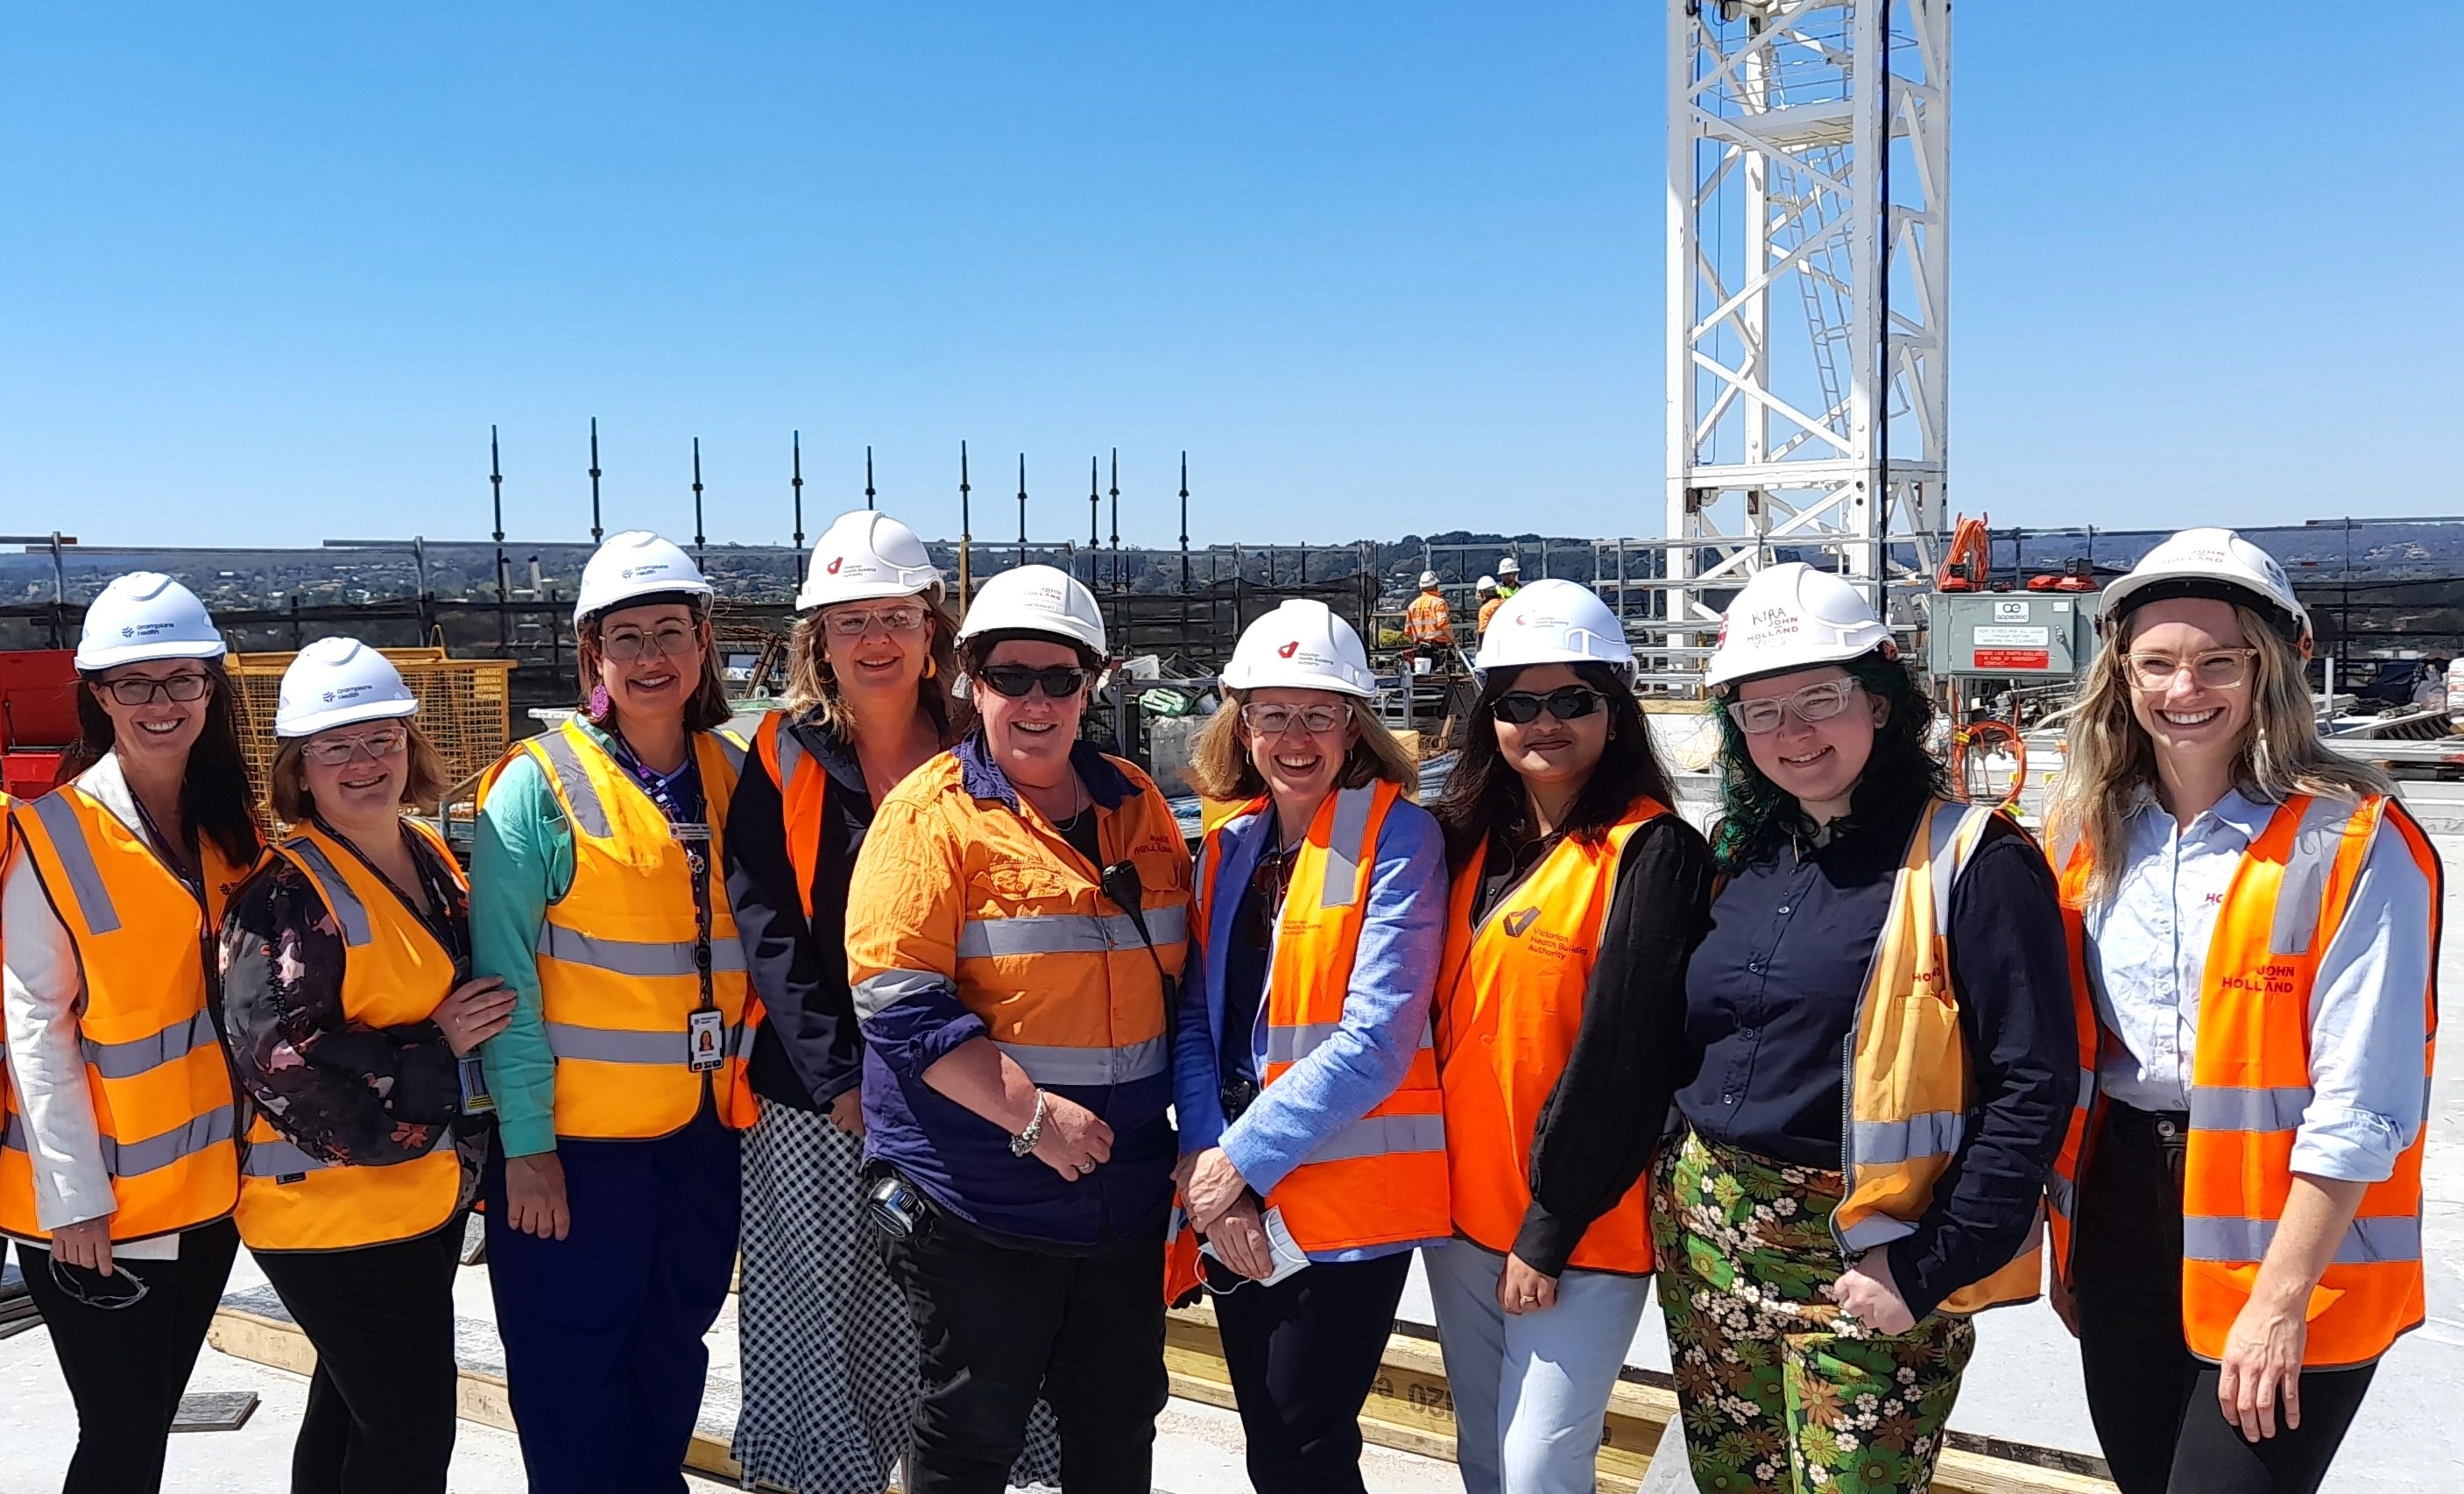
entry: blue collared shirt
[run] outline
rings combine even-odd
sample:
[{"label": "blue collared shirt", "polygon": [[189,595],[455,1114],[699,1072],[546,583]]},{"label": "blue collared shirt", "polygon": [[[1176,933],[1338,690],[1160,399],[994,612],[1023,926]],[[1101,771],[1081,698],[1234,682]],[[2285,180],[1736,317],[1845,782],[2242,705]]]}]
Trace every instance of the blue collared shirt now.
[{"label": "blue collared shirt", "polygon": [[[1259,1094],[1237,1122],[1225,1125],[1220,1098],[1219,1056],[1225,1010],[1226,953],[1237,938],[1236,911],[1259,859],[1276,836],[1271,811],[1228,830],[1219,843],[1225,861],[1214,880],[1226,892],[1210,909],[1203,961],[1192,959],[1182,989],[1174,1070],[1176,1108],[1184,1155],[1220,1145],[1243,1180],[1264,1197],[1327,1141],[1386,1099],[1400,1083],[1429,1029],[1432,995],[1443,949],[1448,880],[1441,831],[1427,811],[1406,801],[1396,802],[1381,824],[1358,945],[1339,1028]],[[1432,1240],[1353,1250],[1310,1253],[1315,1260],[1366,1260],[1442,1241]],[[1255,1074],[1265,1072],[1266,1001],[1260,1000],[1248,1040]]]},{"label": "blue collared shirt", "polygon": [[[2384,1181],[2424,1123],[2427,1094],[2423,1072],[2433,890],[2396,831],[2382,822],[2368,849],[2345,917],[2321,953],[2310,1001],[2312,1096],[2298,1131],[2290,1166],[2296,1172],[2342,1181]],[[2146,1110],[2189,1110],[2204,968],[2228,888],[2247,847],[2263,832],[2276,808],[2234,790],[2185,826],[2151,798],[2138,804],[2125,821],[2127,861],[2111,904],[2086,912],[2087,963],[2100,1017],[2109,1034],[2098,1068],[2100,1088],[2114,1100]]]}]

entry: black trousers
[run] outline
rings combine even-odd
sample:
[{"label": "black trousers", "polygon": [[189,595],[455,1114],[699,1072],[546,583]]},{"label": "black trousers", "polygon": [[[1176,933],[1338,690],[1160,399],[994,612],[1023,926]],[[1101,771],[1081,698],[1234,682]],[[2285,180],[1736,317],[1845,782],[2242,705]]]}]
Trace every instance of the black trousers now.
[{"label": "black trousers", "polygon": [[444,1494],[454,1442],[457,1385],[452,1290],[464,1228],[459,1214],[450,1224],[423,1237],[389,1244],[326,1252],[265,1252],[254,1259],[319,1354],[293,1456],[291,1494]]},{"label": "black trousers", "polygon": [[62,1494],[154,1494],[161,1486],[169,1428],[223,1292],[238,1244],[236,1228],[226,1219],[184,1233],[174,1261],[117,1261],[114,1267],[146,1284],[147,1295],[132,1306],[112,1310],[91,1307],[68,1295],[54,1282],[49,1250],[20,1241],[19,1264],[51,1338],[78,1416],[78,1438]]},{"label": "black trousers", "polygon": [[887,1246],[890,1271],[904,1292],[919,1341],[921,1388],[905,1486],[909,1494],[1001,1494],[1023,1443],[1028,1415],[1040,1392],[1055,1413],[1061,1443],[1061,1482],[1070,1494],[1151,1494],[1155,1421],[1169,1397],[1163,1345],[1161,1220],[1129,1246],[1096,1255],[1063,1256],[999,1244],[933,1218],[913,1237]]},{"label": "black trousers", "polygon": [[2224,1417],[2217,1399],[2219,1368],[2192,1356],[2182,1331],[2183,1179],[2188,1117],[2155,1114],[2109,1104],[2095,1141],[2079,1204],[2073,1270],[2086,1393],[2098,1437],[2121,1494],[2315,1494],[2361,1403],[2376,1367],[2304,1373],[2299,1383],[2301,1423],[2252,1443]]},{"label": "black trousers", "polygon": [[1358,1465],[1362,1443],[1357,1417],[1379,1370],[1409,1272],[1410,1250],[1368,1261],[1315,1263],[1273,1286],[1248,1282],[1214,1298],[1219,1328],[1244,1433],[1247,1469],[1253,1488],[1267,1494],[1366,1494]]}]

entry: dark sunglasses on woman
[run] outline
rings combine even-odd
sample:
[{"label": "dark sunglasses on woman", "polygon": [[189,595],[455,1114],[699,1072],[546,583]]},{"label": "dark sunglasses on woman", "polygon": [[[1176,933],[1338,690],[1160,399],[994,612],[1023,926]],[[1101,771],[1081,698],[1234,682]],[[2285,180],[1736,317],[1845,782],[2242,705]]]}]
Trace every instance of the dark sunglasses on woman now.
[{"label": "dark sunglasses on woman", "polygon": [[1544,694],[1528,692],[1508,692],[1497,697],[1488,708],[1495,718],[1513,724],[1527,724],[1538,718],[1544,710],[1557,720],[1571,720],[1589,715],[1604,706],[1605,698],[1598,691],[1579,686],[1566,686]]},{"label": "dark sunglasses on woman", "polygon": [[986,685],[1004,697],[1016,699],[1024,697],[1039,685],[1048,698],[1058,700],[1076,695],[1084,687],[1090,673],[1087,670],[1070,667],[1036,669],[1016,665],[993,665],[982,670],[979,676]]}]

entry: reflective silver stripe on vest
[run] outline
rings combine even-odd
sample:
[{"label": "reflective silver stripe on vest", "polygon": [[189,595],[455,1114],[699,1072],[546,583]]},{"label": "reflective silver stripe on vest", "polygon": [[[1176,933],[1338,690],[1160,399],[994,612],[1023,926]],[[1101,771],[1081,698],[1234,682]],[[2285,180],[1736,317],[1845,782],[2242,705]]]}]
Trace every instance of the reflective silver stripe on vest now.
[{"label": "reflective silver stripe on vest", "polygon": [[[1286,1026],[1269,1026],[1266,1037],[1266,1059],[1271,1064],[1287,1064],[1296,1063],[1332,1036],[1342,1025],[1338,1022],[1302,1023]],[[1424,1024],[1418,1047],[1424,1049],[1434,1047],[1433,1026]]]},{"label": "reflective silver stripe on vest", "polygon": [[[616,1064],[682,1066],[688,1062],[689,1034],[685,1031],[648,1031],[595,1028],[566,1023],[544,1023],[551,1051],[559,1059]],[[743,1030],[740,1024],[727,1027],[724,1040],[724,1056],[735,1056],[741,1046]]]},{"label": "reflective silver stripe on vest", "polygon": [[2082,1066],[2078,1071],[2079,1078],[2078,1098],[2076,1104],[2078,1109],[2086,1110],[2092,1107],[2098,1081],[2097,1071],[2092,1067]]},{"label": "reflective silver stripe on vest", "polygon": [[197,1117],[174,1131],[127,1143],[102,1137],[101,1145],[108,1172],[115,1177],[131,1177],[155,1171],[221,1143],[231,1141],[234,1135],[233,1111],[227,1106]]},{"label": "reflective silver stripe on vest", "polygon": [[1375,784],[1337,791],[1321,895],[1321,908],[1349,907],[1364,900],[1364,867],[1368,848],[1361,846],[1375,792]]},{"label": "reflective silver stripe on vest", "polygon": [[1870,1249],[1915,1233],[1915,1223],[1881,1214],[1873,1214],[1837,1232],[1843,1248],[1855,1251]]},{"label": "reflective silver stripe on vest", "polygon": [[5,1124],[0,1124],[0,1149],[25,1153],[29,1150],[19,1115],[11,1110],[5,1117]]},{"label": "reflective silver stripe on vest", "polygon": [[1167,1070],[1169,1054],[1165,1038],[1114,1047],[1070,1047],[997,1042],[995,1045],[1039,1085],[1099,1087],[1117,1085],[1162,1075]]},{"label": "reflective silver stripe on vest", "polygon": [[2314,798],[2305,808],[2293,838],[2277,893],[2270,937],[2270,949],[2277,954],[2306,954],[2317,934],[2326,889],[2342,841],[2343,832],[2360,807],[2350,799]]},{"label": "reflective silver stripe on vest", "polygon": [[953,981],[935,973],[891,970],[854,984],[850,991],[859,1019],[869,1019],[907,1000],[928,994],[954,990]]},{"label": "reflective silver stripe on vest", "polygon": [[532,739],[540,757],[544,758],[581,831],[594,838],[605,839],[612,833],[608,817],[573,741],[563,730],[558,729]]},{"label": "reflective silver stripe on vest", "polygon": [[65,871],[82,921],[90,934],[99,935],[118,931],[121,926],[74,807],[66,801],[65,790],[45,795],[32,802],[32,810],[44,825]]},{"label": "reflective silver stripe on vest", "polygon": [[177,1061],[197,1048],[216,1044],[219,1041],[209,1013],[202,1010],[147,1037],[116,1043],[101,1043],[89,1038],[79,1039],[84,1059],[103,1079],[133,1079],[164,1065]]},{"label": "reflective silver stripe on vest", "polygon": [[[538,956],[627,977],[649,978],[695,977],[695,941],[633,941],[601,937],[543,922],[535,949]],[[741,946],[736,939],[713,938],[711,945],[713,973],[738,973],[747,969]]]},{"label": "reflective silver stripe on vest", "polygon": [[2194,1086],[2190,1098],[2190,1123],[2193,1130],[2214,1131],[2279,1131],[2297,1129],[2313,1094],[2308,1087],[2255,1088]]},{"label": "reflective silver stripe on vest", "polygon": [[2072,1181],[2056,1174],[2048,1176],[2046,1186],[2048,1200],[2052,1212],[2066,1219],[2075,1218],[2076,1191]]},{"label": "reflective silver stripe on vest", "polygon": [[[2184,1254],[2187,1259],[2217,1263],[2245,1263],[2263,1261],[2277,1228],[2277,1220],[2234,1217],[2186,1217],[2184,1220]],[[2334,1257],[2335,1263],[2347,1264],[2414,1262],[2421,1260],[2421,1220],[2413,1216],[2356,1218],[2346,1229]]]},{"label": "reflective silver stripe on vest", "polygon": [[1947,1155],[1956,1151],[1964,1132],[1964,1115],[1955,1111],[1922,1112],[1899,1121],[1853,1121],[1852,1131],[1855,1160],[1859,1166],[1904,1163],[1913,1157]]},{"label": "reflective silver stripe on vest", "polygon": [[267,1142],[248,1142],[241,1171],[245,1176],[271,1178],[295,1175],[326,1169],[331,1165],[309,1154],[288,1140],[277,1140]]},{"label": "reflective silver stripe on vest", "polygon": [[[1127,912],[1115,914],[1039,914],[989,919],[969,919],[963,926],[955,951],[959,958],[991,957],[1051,954],[1099,954],[1116,950],[1143,948],[1136,927]],[[1186,907],[1176,905],[1145,912],[1147,927],[1158,949],[1186,938]]]},{"label": "reflective silver stripe on vest", "polygon": [[1436,1114],[1398,1114],[1362,1117],[1308,1154],[1305,1163],[1313,1164],[1389,1154],[1444,1153],[1445,1145],[1443,1116]]},{"label": "reflective silver stripe on vest", "polygon": [[745,741],[733,731],[722,729],[711,734],[720,749],[723,758],[734,775],[740,777],[744,762],[747,749]]},{"label": "reflective silver stripe on vest", "polygon": [[285,841],[284,848],[298,858],[316,880],[343,934],[347,947],[362,947],[371,943],[372,935],[368,911],[323,850],[305,836]]}]

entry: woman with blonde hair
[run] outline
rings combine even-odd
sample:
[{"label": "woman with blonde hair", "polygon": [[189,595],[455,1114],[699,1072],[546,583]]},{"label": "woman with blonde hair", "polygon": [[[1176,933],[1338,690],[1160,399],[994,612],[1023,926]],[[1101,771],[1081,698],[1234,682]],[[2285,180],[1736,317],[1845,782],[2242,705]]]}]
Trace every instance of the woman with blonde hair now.
[{"label": "woman with blonde hair", "polygon": [[1199,953],[1180,995],[1173,1073],[1187,1222],[1207,1240],[1219,1326],[1245,1435],[1248,1475],[1258,1490],[1360,1494],[1358,1412],[1377,1373],[1415,1249],[1450,1237],[1441,1106],[1428,1010],[1444,934],[1446,863],[1438,823],[1406,796],[1418,786],[1418,765],[1366,708],[1376,688],[1358,633],[1319,601],[1288,601],[1245,629],[1222,677],[1226,702],[1197,737],[1190,778],[1203,795],[1241,805],[1206,834],[1198,857],[1193,927]]},{"label": "woman with blonde hair", "polygon": [[[916,1336],[862,1217],[861,1036],[847,978],[846,913],[848,882],[878,802],[913,769],[962,737],[973,714],[950,693],[957,670],[942,579],[918,537],[891,516],[867,509],[840,516],[815,542],[791,639],[787,703],[759,725],[727,821],[727,878],[751,979],[765,1011],[747,1066],[759,1114],[746,1134],[743,1159],[744,1236],[739,1311],[743,1396],[733,1448],[748,1478],[804,1494],[880,1494],[905,1449],[918,1391]],[[1020,1483],[1051,1478],[1057,1453],[1046,1422],[1014,1476]]]},{"label": "woman with blonde hair", "polygon": [[2424,1317],[2421,1177],[2442,875],[2438,858],[2380,771],[2337,756],[2319,736],[2304,673],[2310,620],[2276,560],[2232,531],[2196,528],[2170,537],[2103,595],[2102,647],[2068,722],[2068,762],[2049,815],[2072,943],[2081,1089],[2050,1187],[2057,1307],[2079,1340],[2091,1417],[2123,1494],[2277,1494],[2317,1489],[2368,1387],[2379,1355]]}]

